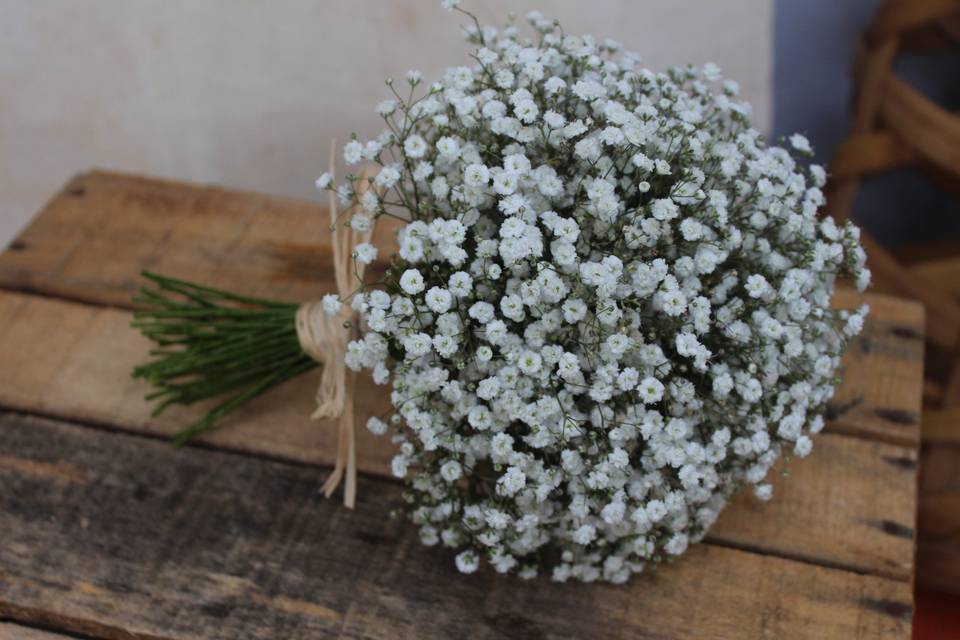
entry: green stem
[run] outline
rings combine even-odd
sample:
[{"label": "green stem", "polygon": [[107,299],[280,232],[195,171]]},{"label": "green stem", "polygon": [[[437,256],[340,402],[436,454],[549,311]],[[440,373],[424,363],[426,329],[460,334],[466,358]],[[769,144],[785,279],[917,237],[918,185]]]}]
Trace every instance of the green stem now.
[{"label": "green stem", "polygon": [[200,401],[220,397],[226,398],[195,423],[176,434],[175,440],[179,445],[212,426],[225,416],[284,381],[319,366],[301,350],[296,333],[295,317],[299,305],[236,294],[144,271],[152,286],[142,288],[133,300],[144,308],[135,312],[132,325],[157,346],[149,352],[152,360],[133,369],[132,377],[146,379],[156,389],[145,397],[154,404],[153,414],[157,415],[172,405],[187,405]]},{"label": "green stem", "polygon": [[273,387],[293,377],[309,370],[315,365],[307,364],[296,365],[275,372],[243,392],[224,402],[209,412],[206,416],[189,427],[175,434],[174,440],[177,445],[182,445],[190,439],[209,428],[218,420],[253,399],[264,393]]}]

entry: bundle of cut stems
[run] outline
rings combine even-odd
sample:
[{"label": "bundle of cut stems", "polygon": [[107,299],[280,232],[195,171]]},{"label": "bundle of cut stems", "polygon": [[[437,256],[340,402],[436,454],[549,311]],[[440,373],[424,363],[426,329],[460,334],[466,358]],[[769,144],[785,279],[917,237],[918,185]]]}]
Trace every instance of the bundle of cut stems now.
[{"label": "bundle of cut stems", "polygon": [[267,390],[320,365],[302,350],[295,327],[295,316],[300,305],[239,295],[148,272],[142,273],[151,283],[141,289],[133,300],[146,308],[135,313],[132,325],[154,343],[149,363],[136,367],[133,377],[147,380],[157,389],[146,397],[155,404],[154,417],[172,405],[187,405],[212,398],[223,397],[205,416],[175,435],[175,442],[181,444],[209,428],[226,415]]}]

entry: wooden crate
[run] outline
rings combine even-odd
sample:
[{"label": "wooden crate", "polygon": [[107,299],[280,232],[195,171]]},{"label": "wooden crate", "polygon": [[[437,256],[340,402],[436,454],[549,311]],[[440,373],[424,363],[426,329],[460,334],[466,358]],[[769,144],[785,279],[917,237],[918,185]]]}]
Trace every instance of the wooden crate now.
[{"label": "wooden crate", "polygon": [[[336,441],[332,424],[309,422],[315,378],[293,381],[250,406],[192,446],[176,449],[166,437],[202,409],[179,410],[152,420],[141,383],[129,379],[130,368],[145,357],[147,343],[129,327],[131,297],[143,267],[256,295],[303,300],[331,290],[323,209],[303,202],[94,171],[71,180],[0,259],[0,542],[0,638],[57,638],[63,633],[109,638],[457,638],[692,638],[910,638],[924,316],[920,305],[885,296],[865,296],[873,309],[865,334],[849,348],[845,383],[831,405],[831,422],[809,458],[790,463],[788,482],[775,478],[776,498],[768,504],[741,495],[723,515],[705,542],[674,563],[620,586],[526,582],[485,571],[468,577],[455,572],[449,551],[422,548],[410,526],[389,516],[400,504],[401,485],[389,478],[390,443],[358,429],[360,478],[357,509],[351,512],[317,494]],[[358,405],[361,415],[386,402],[382,390],[364,385]],[[863,297],[841,291],[838,304],[853,307]]]}]

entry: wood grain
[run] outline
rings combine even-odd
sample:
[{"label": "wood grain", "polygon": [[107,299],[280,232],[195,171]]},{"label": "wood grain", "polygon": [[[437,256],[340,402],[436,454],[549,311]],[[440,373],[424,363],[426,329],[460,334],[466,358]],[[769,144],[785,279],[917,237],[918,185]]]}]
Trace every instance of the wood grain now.
[{"label": "wood grain", "polygon": [[[149,343],[129,327],[130,315],[122,311],[0,290],[0,350],[11,365],[0,369],[0,404],[27,411],[38,410],[58,416],[168,434],[204,414],[204,407],[176,408],[157,418],[150,418],[150,406],[141,399],[150,389],[145,383],[128,378],[133,367],[145,360]],[[866,300],[873,308],[864,333],[848,350],[843,373],[844,381],[830,405],[831,430],[907,445],[918,443],[922,358],[922,316],[917,305],[891,298],[869,295],[863,298],[845,291],[838,294],[838,302],[849,308]],[[310,414],[315,373],[277,389],[273,394],[253,403],[251,410],[228,420],[210,438],[215,442],[240,449],[248,441],[265,440],[272,455],[308,461],[327,460],[316,456],[333,444],[331,423],[320,421],[305,429],[304,415]],[[362,376],[357,405],[361,412],[361,425],[369,415],[381,415],[389,409],[388,388],[372,384],[367,376]],[[379,440],[362,432],[360,446],[363,451]],[[262,421],[272,424],[269,434],[263,434]]]},{"label": "wood grain", "polygon": [[[859,438],[822,435],[809,459],[795,460],[788,469],[793,478],[784,483],[777,477],[777,499],[761,506],[748,496],[742,497],[717,526],[714,534],[716,541],[906,580],[912,572],[917,450],[909,446],[881,444]],[[32,295],[0,292],[0,351],[6,354],[9,365],[0,369],[0,406],[167,437],[202,414],[200,407],[181,408],[151,419],[149,405],[142,399],[147,387],[129,378],[131,367],[146,356],[147,343],[128,327],[128,312],[48,299]],[[336,428],[332,421],[309,422],[316,374],[297,379],[262,397],[204,436],[203,442],[228,449],[310,464],[331,464],[336,450]],[[876,402],[886,402],[885,390],[908,381],[883,376],[903,374],[887,350],[875,349],[858,357],[847,372],[848,379],[871,379],[859,385],[864,397],[841,421],[834,431],[868,431]],[[361,471],[389,478],[394,445],[358,427],[358,466]],[[356,400],[361,426],[368,415],[384,413],[389,407],[386,391],[363,376]],[[903,395],[902,413],[917,411]],[[879,496],[875,488],[882,485],[889,487]],[[897,424],[906,433],[915,427]],[[877,312],[881,317],[886,311],[881,303]],[[34,345],[46,344],[39,354]],[[318,484],[324,472],[316,471]],[[361,479],[361,493],[367,481]]]},{"label": "wood grain", "polygon": [[916,447],[919,441],[924,358],[924,309],[917,303],[893,297],[869,294],[864,296],[847,289],[839,289],[834,298],[835,307],[850,309],[867,302],[871,309],[862,334],[852,341],[845,352],[841,374],[843,380],[830,404],[828,415],[837,430],[856,435]]},{"label": "wood grain", "polygon": [[[336,446],[333,424],[309,421],[316,375],[294,380],[256,401],[204,437],[199,446],[176,449],[164,439],[202,414],[205,407],[181,408],[151,419],[143,383],[129,379],[130,369],[145,358],[148,344],[130,328],[130,298],[145,267],[245,293],[298,301],[332,290],[326,212],[316,204],[95,171],[73,179],[0,258],[0,407],[60,418],[70,423],[0,413],[0,532],[15,532],[0,544],[0,616],[36,627],[107,638],[520,637],[719,637],[908,637],[911,617],[917,451],[923,356],[924,315],[921,306],[889,297],[839,292],[835,304],[848,309],[867,301],[873,309],[864,335],[851,346],[845,360],[844,384],[830,404],[831,421],[809,458],[789,463],[789,480],[773,477],[776,497],[770,504],[738,496],[702,544],[670,568],[633,581],[628,587],[528,584],[483,573],[471,579],[454,574],[449,553],[422,548],[410,527],[386,517],[400,502],[400,484],[389,479],[390,442],[358,428],[361,477],[358,510],[349,512],[316,494]],[[388,391],[365,378],[356,398],[361,422],[388,409]],[[389,246],[391,229],[383,228],[377,244]],[[955,549],[940,545],[941,558]]]},{"label": "wood grain", "polygon": [[[302,301],[334,289],[329,276],[329,235],[324,208],[309,203],[221,189],[95,171],[75,178],[52,200],[7,251],[0,255],[0,289],[25,290],[92,304],[129,308],[141,269],[150,269],[247,294]],[[840,290],[835,301],[838,307],[851,308],[867,301],[875,308],[864,335],[849,350],[846,363],[850,371],[834,402],[834,410],[847,432],[903,444],[918,443],[919,391],[922,373],[924,317],[920,305],[889,297],[863,296]],[[389,246],[390,227],[383,225],[379,245]],[[113,327],[119,340],[126,329]]]},{"label": "wood grain", "polygon": [[786,470],[787,477],[771,474],[774,484],[774,499],[767,503],[759,502],[749,494],[742,494],[735,499],[710,531],[709,538],[714,542],[871,574],[909,580],[914,572],[917,455],[914,449],[839,435],[825,434],[817,438],[813,453],[807,458],[780,465],[776,470]]},{"label": "wood grain", "polygon": [[528,583],[483,572],[467,577],[455,574],[449,552],[422,548],[408,526],[385,516],[401,502],[398,485],[370,480],[353,513],[318,498],[312,468],[193,447],[178,451],[154,440],[10,414],[0,415],[0,487],[0,529],[7,533],[0,549],[0,617],[108,638],[323,638],[332,637],[503,638],[909,638],[912,606],[910,584],[707,544],[698,546],[667,570],[641,575],[627,586]]},{"label": "wood grain", "polygon": [[[75,177],[44,208],[0,258],[0,287],[32,291],[99,304],[129,308],[131,296],[141,284],[140,271],[147,269],[254,296],[301,302],[335,290],[332,277],[329,220],[326,208],[314,203],[231,190],[95,171]],[[391,224],[378,225],[378,245],[389,246]]]}]

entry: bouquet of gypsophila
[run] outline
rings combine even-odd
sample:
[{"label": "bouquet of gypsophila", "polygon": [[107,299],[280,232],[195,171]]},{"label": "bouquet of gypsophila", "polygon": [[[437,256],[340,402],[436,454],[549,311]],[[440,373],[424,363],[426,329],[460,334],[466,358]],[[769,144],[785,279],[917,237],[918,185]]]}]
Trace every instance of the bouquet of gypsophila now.
[{"label": "bouquet of gypsophila", "polygon": [[[387,128],[373,141],[350,140],[342,151],[346,163],[377,165],[374,177],[349,176],[339,187],[327,173],[317,183],[357,207],[345,223],[363,231],[382,215],[410,220],[398,233],[399,250],[380,285],[359,287],[347,300],[331,294],[323,305],[333,315],[348,306],[360,317],[365,332],[346,348],[345,363],[352,370],[371,369],[376,383],[392,385],[393,416],[366,425],[378,435],[390,430],[398,449],[392,472],[409,483],[404,498],[424,544],[454,548],[457,568],[470,574],[486,559],[496,570],[531,577],[545,570],[556,580],[623,582],[647,564],[678,555],[703,537],[734,492],[749,486],[761,500],[772,497],[766,474],[781,456],[807,456],[834,388],[843,347],[862,327],[867,310],[835,311],[829,307],[838,275],[848,275],[862,291],[870,280],[857,228],[818,217],[825,175],[821,166],[805,166],[787,149],[770,145],[748,124],[749,108],[714,64],[653,73],[613,42],[564,34],[555,23],[531,13],[532,37],[511,24],[500,30],[482,26],[467,12],[475,65],[449,69],[442,79],[425,87],[418,72],[408,74],[405,89],[387,82],[395,97],[376,106]],[[377,248],[362,242],[351,253],[359,265],[375,260]],[[805,137],[789,139],[797,155],[811,154]]]}]

